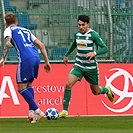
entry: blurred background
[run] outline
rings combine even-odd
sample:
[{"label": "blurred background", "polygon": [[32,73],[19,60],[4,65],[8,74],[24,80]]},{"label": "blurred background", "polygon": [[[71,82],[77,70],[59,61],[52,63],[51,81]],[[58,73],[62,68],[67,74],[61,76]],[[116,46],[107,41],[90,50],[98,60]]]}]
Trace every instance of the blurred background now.
[{"label": "blurred background", "polygon": [[[45,44],[50,62],[55,63],[62,63],[63,57],[68,48],[73,41],[74,35],[78,30],[77,19],[79,15],[84,14],[90,16],[90,20],[91,28],[99,33],[101,37],[109,48],[109,52],[106,54],[98,56],[97,59],[99,62],[108,63],[114,62],[115,63],[133,63],[133,0],[0,0],[0,39],[0,58],[2,55],[2,50],[4,45],[3,32],[5,28],[4,15],[8,12],[13,12],[18,17],[19,26],[22,26],[31,30],[34,35],[41,41]],[[14,48],[12,46],[9,51],[6,59],[6,63],[17,63],[17,54]],[[72,63],[74,62],[76,51],[74,51],[69,57],[69,62]],[[40,55],[41,62],[43,62],[43,59],[41,55],[39,49],[38,52]],[[98,49],[98,47],[95,48]]]}]

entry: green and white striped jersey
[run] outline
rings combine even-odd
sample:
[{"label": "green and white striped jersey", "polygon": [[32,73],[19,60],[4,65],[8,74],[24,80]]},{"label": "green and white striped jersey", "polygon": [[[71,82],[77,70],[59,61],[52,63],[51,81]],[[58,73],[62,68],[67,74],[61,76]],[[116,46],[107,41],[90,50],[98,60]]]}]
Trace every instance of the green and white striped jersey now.
[{"label": "green and white striped jersey", "polygon": [[[73,43],[70,47],[65,55],[66,56],[68,56],[77,46],[77,52],[75,61],[75,65],[80,67],[84,69],[93,70],[97,70],[97,62],[94,56],[91,60],[90,60],[86,58],[86,54],[90,52],[94,52],[94,50],[96,53],[96,55],[103,54],[107,52],[108,50],[108,49],[104,42],[100,37],[97,32],[91,29],[88,30],[90,31],[86,32],[88,33],[82,34],[78,31],[75,35],[75,38]],[[95,46],[96,44],[97,48],[99,46],[100,48],[101,49],[95,51]]]}]

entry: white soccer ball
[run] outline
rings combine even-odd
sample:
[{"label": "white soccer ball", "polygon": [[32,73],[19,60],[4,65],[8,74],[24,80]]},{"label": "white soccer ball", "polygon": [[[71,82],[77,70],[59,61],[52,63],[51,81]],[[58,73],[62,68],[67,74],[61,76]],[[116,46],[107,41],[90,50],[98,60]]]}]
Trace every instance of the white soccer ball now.
[{"label": "white soccer ball", "polygon": [[59,114],[57,109],[53,108],[48,108],[46,111],[46,118],[49,120],[54,120],[58,119]]}]

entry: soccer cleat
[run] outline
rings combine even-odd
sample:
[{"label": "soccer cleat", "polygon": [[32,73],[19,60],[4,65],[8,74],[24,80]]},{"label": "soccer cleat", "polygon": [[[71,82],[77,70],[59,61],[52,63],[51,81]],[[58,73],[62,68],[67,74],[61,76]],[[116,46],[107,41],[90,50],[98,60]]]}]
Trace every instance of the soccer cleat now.
[{"label": "soccer cleat", "polygon": [[28,122],[31,123],[29,122],[33,121],[34,116],[28,116]]},{"label": "soccer cleat", "polygon": [[106,87],[109,91],[107,94],[109,100],[112,102],[114,101],[114,96],[112,91],[110,87],[111,86],[108,86]]},{"label": "soccer cleat", "polygon": [[35,114],[32,121],[30,122],[32,123],[36,123],[37,122],[42,118],[44,118],[44,113],[42,111],[39,113],[35,113]]},{"label": "soccer cleat", "polygon": [[68,113],[64,111],[62,111],[61,113],[60,111],[59,118],[67,118],[68,117]]},{"label": "soccer cleat", "polygon": [[28,122],[29,122],[33,121],[34,113],[34,111],[33,110],[29,110],[28,115]]}]

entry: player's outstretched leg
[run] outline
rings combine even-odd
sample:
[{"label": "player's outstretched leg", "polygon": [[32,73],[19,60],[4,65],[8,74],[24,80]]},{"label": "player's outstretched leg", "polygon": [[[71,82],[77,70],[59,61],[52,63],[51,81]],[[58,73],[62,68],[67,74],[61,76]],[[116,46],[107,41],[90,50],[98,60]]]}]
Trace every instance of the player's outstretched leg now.
[{"label": "player's outstretched leg", "polygon": [[44,118],[44,113],[39,109],[37,109],[34,113],[33,121],[30,122],[32,123],[36,123],[37,122],[42,118]]},{"label": "player's outstretched leg", "polygon": [[59,113],[59,118],[67,118],[68,116],[68,111],[63,110],[63,111]]},{"label": "player's outstretched leg", "polygon": [[114,100],[114,96],[112,91],[110,87],[110,86],[105,87],[107,88],[109,92],[107,94],[108,98],[112,103]]}]

